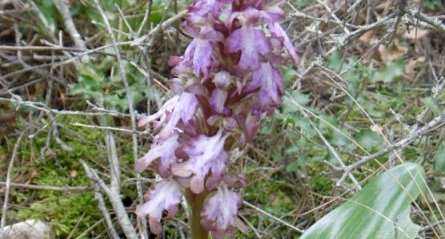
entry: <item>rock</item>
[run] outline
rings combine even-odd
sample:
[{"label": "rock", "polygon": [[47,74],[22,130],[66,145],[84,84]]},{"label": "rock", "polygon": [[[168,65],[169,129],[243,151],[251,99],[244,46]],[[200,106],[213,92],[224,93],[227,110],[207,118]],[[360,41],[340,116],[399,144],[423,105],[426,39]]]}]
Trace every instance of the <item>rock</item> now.
[{"label": "rock", "polygon": [[35,220],[25,220],[27,221],[17,223],[9,226],[4,227],[4,228],[0,233],[0,239],[53,239],[55,238],[51,230],[50,226],[46,223],[41,221]]}]

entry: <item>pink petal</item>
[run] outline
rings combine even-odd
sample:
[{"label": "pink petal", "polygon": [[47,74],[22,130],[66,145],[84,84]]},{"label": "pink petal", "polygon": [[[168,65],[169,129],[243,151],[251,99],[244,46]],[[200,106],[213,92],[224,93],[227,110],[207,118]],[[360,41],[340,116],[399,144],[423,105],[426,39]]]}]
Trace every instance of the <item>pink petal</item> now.
[{"label": "pink petal", "polygon": [[204,189],[204,181],[206,176],[211,172],[211,176],[209,180],[213,181],[214,180],[218,181],[221,178],[225,171],[228,158],[228,154],[224,150],[225,137],[222,135],[222,131],[219,131],[216,135],[212,136],[201,135],[192,140],[191,144],[184,148],[184,152],[190,157],[185,163],[174,165],[172,167],[172,171],[174,175],[180,176],[188,175],[186,172],[190,172],[192,176],[190,184],[190,188],[195,194],[201,193]]},{"label": "pink petal", "polygon": [[138,125],[140,127],[145,125],[158,119],[162,124],[166,119],[167,115],[167,114],[171,113],[173,110],[179,98],[179,96],[174,96],[166,102],[164,104],[156,113],[149,116],[144,116],[139,120]]},{"label": "pink petal", "polygon": [[285,11],[282,8],[282,6],[285,2],[285,0],[264,0],[260,2],[262,2],[261,9],[264,13],[266,15],[273,21],[276,22],[284,19],[285,15]]},{"label": "pink petal", "polygon": [[169,136],[175,129],[178,123],[181,121],[186,124],[191,120],[194,115],[198,105],[198,102],[194,94],[186,92],[184,92],[179,96],[174,96],[178,98],[175,105],[173,110],[164,127],[160,133],[160,136],[165,138]]},{"label": "pink petal", "polygon": [[214,82],[216,87],[225,90],[229,89],[228,88],[231,84],[232,83],[232,79],[230,73],[226,71],[219,71],[221,72],[217,72],[214,77]]},{"label": "pink petal", "polygon": [[239,29],[235,30],[229,37],[227,41],[227,50],[231,53],[241,51],[241,56],[239,66],[242,69],[247,69],[256,70],[260,65],[260,57],[271,51],[266,38],[263,32],[250,25],[245,25]]},{"label": "pink petal", "polygon": [[159,139],[156,140],[161,142],[155,142],[149,152],[145,154],[142,158],[138,159],[135,164],[135,172],[140,173],[143,171],[156,159],[160,159],[160,163],[158,169],[159,174],[164,177],[168,176],[168,172],[171,165],[175,163],[177,159],[175,155],[175,151],[180,145],[178,141],[177,142],[178,137],[177,135],[173,135],[165,140]]},{"label": "pink petal", "polygon": [[272,34],[273,35],[279,38],[280,38],[288,52],[295,64],[298,64],[299,60],[299,57],[295,50],[293,45],[291,41],[282,27],[277,23],[273,23],[268,25],[270,30]]},{"label": "pink petal", "polygon": [[219,114],[226,114],[230,113],[229,109],[225,108],[225,104],[227,97],[228,93],[225,90],[219,89],[218,88],[213,90],[209,101],[210,105],[215,112]]},{"label": "pink petal", "polygon": [[206,40],[196,39],[192,42],[196,42],[195,51],[194,50],[193,60],[194,74],[199,77],[201,72],[203,73],[204,77],[208,77],[208,69],[211,64],[211,58],[213,49],[212,44],[208,41]]},{"label": "pink petal", "polygon": [[260,105],[267,106],[278,106],[281,102],[281,97],[283,93],[283,84],[282,79],[279,73],[274,69],[272,67],[269,63],[262,63],[260,69],[254,72],[251,83],[259,85],[260,91],[258,92],[259,98],[259,102],[256,102]]},{"label": "pink petal", "polygon": [[150,193],[149,200],[143,204],[138,206],[135,211],[138,216],[142,217],[148,215],[149,219],[150,229],[152,233],[156,234],[160,234],[162,230],[162,226],[160,222],[161,221],[164,210],[167,211],[167,217],[173,217],[178,210],[178,205],[180,204],[182,196],[179,185],[175,181],[171,179],[167,179],[160,182],[156,184],[154,188]]},{"label": "pink petal", "polygon": [[224,185],[221,185],[218,189],[216,193],[210,196],[206,199],[203,211],[201,213],[202,219],[202,223],[208,230],[212,232],[212,236],[216,238],[222,238],[225,236],[229,236],[233,233],[236,223],[238,208],[241,202],[241,197],[236,193],[230,190]]},{"label": "pink petal", "polygon": [[209,13],[215,16],[219,16],[218,15],[222,10],[224,8],[224,4],[230,3],[233,0],[198,0],[190,7],[190,11],[194,13],[195,14],[203,16],[209,14]]}]

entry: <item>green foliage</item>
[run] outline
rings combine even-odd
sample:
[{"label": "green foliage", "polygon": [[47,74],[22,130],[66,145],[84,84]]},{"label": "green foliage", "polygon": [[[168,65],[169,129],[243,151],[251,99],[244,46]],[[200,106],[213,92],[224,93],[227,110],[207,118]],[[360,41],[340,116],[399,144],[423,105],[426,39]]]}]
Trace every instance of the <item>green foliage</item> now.
[{"label": "green foliage", "polygon": [[434,166],[435,172],[439,173],[437,174],[445,175],[445,145],[442,144],[438,149],[435,154],[433,160],[434,158]]},{"label": "green foliage", "polygon": [[422,99],[422,101],[431,112],[438,114],[442,112],[440,105],[438,101],[438,100],[433,97],[426,97]]},{"label": "green foliage", "polygon": [[30,218],[43,220],[51,223],[52,227],[59,238],[66,238],[71,233],[75,237],[90,227],[92,222],[98,221],[101,217],[100,213],[97,209],[97,204],[92,193],[86,193],[82,195],[74,196],[64,196],[62,192],[57,194],[47,195],[39,195],[44,199],[33,203],[27,208],[23,208],[16,214],[16,219],[21,220],[31,219]]},{"label": "green foliage", "polygon": [[318,221],[303,234],[301,239],[322,238],[385,238],[389,239],[394,238],[415,238],[420,228],[412,222],[409,215],[410,205],[426,188],[423,168],[419,165],[408,163],[397,166],[373,179],[360,191],[350,199]]},{"label": "green foliage", "polygon": [[404,71],[405,64],[403,60],[397,60],[399,61],[385,63],[379,70],[373,71],[373,72],[370,76],[370,81],[373,82],[391,83],[403,75]]},{"label": "green foliage", "polygon": [[427,9],[434,10],[438,10],[443,9],[444,5],[443,1],[439,0],[423,0],[425,1],[421,1],[423,6],[427,8]]},{"label": "green foliage", "polygon": [[356,137],[359,144],[365,148],[369,151],[376,151],[380,150],[384,148],[383,140],[380,135],[368,129],[364,129],[359,132]]},{"label": "green foliage", "polygon": [[[80,95],[86,99],[91,99],[102,100],[106,108],[121,111],[127,110],[128,104],[124,85],[119,77],[119,74],[110,75],[110,72],[118,69],[113,58],[106,58],[101,64],[97,65],[86,63],[78,67],[78,82],[72,85],[70,93],[74,95]],[[132,94],[133,102],[137,102],[141,100],[146,91],[146,83],[145,78],[135,67],[130,64],[124,64],[125,73],[129,82],[130,91]]]},{"label": "green foliage", "polygon": [[38,20],[38,24],[40,31],[42,34],[46,35],[48,30],[49,30],[48,36],[49,35],[54,34],[56,30],[57,20],[59,16],[58,12],[52,0],[37,0],[36,5],[39,10],[41,14],[39,16]]},{"label": "green foliage", "polygon": [[[338,198],[338,192],[343,189],[336,187],[337,175],[332,176],[328,163],[338,166],[338,162],[318,134],[317,129],[348,165],[366,154],[362,148],[371,153],[382,150],[386,146],[382,137],[361,110],[365,110],[380,128],[393,130],[384,134],[396,136],[390,142],[399,140],[408,131],[395,120],[390,110],[401,114],[401,123],[410,125],[422,110],[428,110],[427,117],[443,113],[445,93],[432,96],[429,91],[431,78],[421,73],[422,67],[416,65],[416,79],[409,79],[405,70],[413,56],[408,54],[398,60],[383,63],[375,58],[364,62],[361,45],[336,52],[329,57],[324,65],[339,75],[329,80],[317,67],[301,76],[301,69],[307,69],[307,61],[313,57],[311,50],[302,48],[302,62],[298,70],[283,65],[283,76],[286,87],[286,95],[278,112],[267,118],[259,131],[259,138],[243,156],[243,169],[248,181],[244,199],[280,218],[304,228],[326,213],[326,209],[317,207],[333,197]],[[49,143],[47,138],[52,132],[44,128],[35,138],[27,140],[20,152],[20,164],[24,164],[14,172],[14,176],[36,174],[30,183],[40,185],[65,186],[89,185],[78,159],[85,160],[107,176],[106,167],[103,159],[105,150],[100,146],[104,136],[103,131],[71,126],[72,123],[93,124],[94,117],[68,116],[56,116],[61,138],[74,152],[64,152],[52,138]],[[76,237],[102,218],[91,193],[66,193],[50,191],[14,190],[12,192],[9,220],[14,221],[36,218],[50,221],[60,238]],[[102,54],[93,54],[95,60],[77,66],[75,80],[66,78],[71,87],[69,93],[75,102],[70,110],[84,110],[86,100],[102,100],[106,109],[126,112],[128,105],[126,94],[113,51],[108,47]],[[423,137],[399,153],[404,161],[420,161],[433,175],[431,182],[439,200],[444,199],[441,178],[445,173],[445,149],[440,137],[431,133]],[[148,8],[148,1],[132,0],[99,0],[101,5],[107,15],[119,41],[132,41],[132,32],[137,31]],[[88,39],[88,45],[93,48],[110,43],[103,21],[92,0],[70,1],[70,10],[83,39]],[[154,95],[161,94],[155,87],[147,87],[146,76],[132,64],[143,65],[138,47],[124,45],[120,47],[123,58],[125,74],[129,80],[133,100],[136,104],[146,97],[154,102]],[[253,229],[244,234],[237,230],[235,238],[298,238],[298,234],[250,208],[243,207],[240,212],[241,219],[250,223]],[[64,30],[63,20],[51,0],[34,0],[39,12],[30,13],[37,24],[19,23],[19,29],[24,35],[23,41],[27,42],[35,37],[26,36],[27,29],[33,29],[32,36],[37,31],[41,36],[56,35],[58,30]],[[366,214],[364,208],[350,203],[372,198],[382,192],[403,194],[386,172],[373,180],[358,194],[313,226],[321,231],[319,225],[333,217],[338,218],[334,214],[344,208],[352,208],[370,218],[377,218],[376,212]],[[153,0],[151,16],[141,30],[146,34],[149,25],[153,26],[175,14],[174,1]],[[118,135],[119,155],[123,170],[122,179],[133,178],[131,143],[128,135]],[[171,54],[160,38],[154,40],[152,48],[156,53],[147,52],[154,70],[166,76],[168,71],[156,63],[165,61],[158,51],[167,56]],[[183,209],[175,220],[165,222],[176,225],[166,227],[166,237],[178,238],[182,236],[177,226],[187,220]],[[0,145],[0,170],[6,171],[8,158],[15,141],[11,136],[5,144]],[[362,169],[353,172],[356,179],[364,179],[381,167],[376,162],[370,162]],[[439,0],[421,1],[421,6],[440,15],[444,4]],[[297,0],[289,2],[300,9],[309,9],[315,1]],[[134,187],[122,187],[122,197],[133,199],[137,197]],[[400,214],[389,219],[401,225],[406,221],[408,212],[401,209]],[[393,190],[368,187],[387,178]],[[100,223],[86,238],[98,237],[107,229]],[[335,23],[320,22],[319,26],[331,37],[329,25],[335,26],[334,32],[341,31]],[[306,47],[313,31],[304,31],[306,40],[292,39],[294,43]],[[393,169],[397,178],[404,180],[401,184],[411,187],[405,174]],[[117,6],[125,13],[128,26],[117,13]],[[298,29],[312,25],[311,19],[304,19]],[[39,122],[47,128],[51,124],[46,117],[39,118]],[[27,114],[39,112],[29,108],[20,107],[20,111]],[[180,0],[176,9],[181,10],[188,0]],[[328,225],[336,226],[344,220],[331,220]],[[109,117],[109,125],[118,125],[118,120]],[[37,95],[35,99],[44,103],[44,95]],[[328,47],[332,42],[321,42],[320,47]],[[70,45],[69,36],[64,35],[65,45]],[[19,122],[19,128],[23,129],[29,122]],[[385,156],[376,159],[383,164],[386,160]],[[352,224],[364,232],[363,225]],[[391,209],[398,209],[390,204],[382,204]],[[439,68],[438,62],[431,62],[434,68]],[[431,45],[437,39],[431,36]],[[393,199],[388,203],[395,203],[399,199]],[[409,223],[412,230],[418,227]],[[408,190],[413,196],[418,192]],[[398,232],[399,238],[403,238],[403,233]],[[402,206],[407,207],[408,199]],[[415,165],[415,172],[420,172]]]}]

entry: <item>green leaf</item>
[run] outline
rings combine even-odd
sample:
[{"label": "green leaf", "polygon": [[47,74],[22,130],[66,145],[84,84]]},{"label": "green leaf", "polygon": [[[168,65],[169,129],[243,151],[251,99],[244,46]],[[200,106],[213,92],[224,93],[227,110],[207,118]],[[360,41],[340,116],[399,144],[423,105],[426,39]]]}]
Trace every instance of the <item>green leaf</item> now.
[{"label": "green leaf", "polygon": [[423,168],[419,165],[411,163],[405,163],[389,170],[373,179],[360,191],[350,199],[328,214],[318,221],[305,232],[300,239],[308,239],[347,238],[351,239],[372,238],[398,239],[407,238],[415,238],[419,231],[420,227],[412,222],[410,218],[410,204],[418,197],[420,193],[425,191],[425,174]]},{"label": "green leaf", "polygon": [[399,60],[397,61],[391,62],[385,63],[385,64],[380,71],[376,72],[375,73],[371,78],[372,81],[375,82],[391,83],[392,82],[396,79],[402,76],[404,72],[405,64],[403,60]]},{"label": "green leaf", "polygon": [[428,108],[430,110],[434,113],[438,114],[442,111],[440,109],[440,105],[439,103],[435,98],[431,97],[425,97],[427,98],[423,98],[422,101]]},{"label": "green leaf", "polygon": [[435,166],[434,168],[436,172],[441,173],[445,173],[445,146],[443,146],[439,148],[435,154],[434,159]]},{"label": "green leaf", "polygon": [[341,51],[336,51],[328,58],[327,63],[328,67],[333,70],[337,72],[340,71],[344,62],[344,60],[343,55]]},{"label": "green leaf", "polygon": [[285,83],[286,84],[291,84],[296,81],[297,77],[298,76],[297,71],[290,67],[282,67],[283,79],[283,80]]},{"label": "green leaf", "polygon": [[309,158],[305,156],[303,156],[292,162],[287,165],[285,169],[287,172],[291,172],[295,171],[301,167],[302,166],[306,164],[309,160]]},{"label": "green leaf", "polygon": [[40,0],[42,1],[38,1],[36,6],[41,14],[40,16],[39,14],[39,22],[42,33],[47,33],[48,35],[52,35],[55,33],[56,29],[56,15],[57,11],[52,1],[50,0]]},{"label": "green leaf", "polygon": [[299,107],[295,103],[295,102],[302,106],[306,105],[310,102],[310,98],[309,95],[307,95],[298,90],[294,90],[292,91],[288,91],[286,97],[284,97],[283,106],[283,112],[288,113],[294,112],[298,112],[299,111]]},{"label": "green leaf", "polygon": [[371,130],[367,129],[363,129],[365,130],[361,130],[357,136],[358,142],[361,145],[368,150],[377,149],[382,149],[384,145],[383,146],[383,141],[381,137],[376,133]]},{"label": "green leaf", "polygon": [[90,64],[82,64],[77,70],[78,76],[78,82],[72,85],[69,93],[72,95],[82,95],[86,98],[94,98],[99,96],[103,94],[103,90],[102,88],[105,81],[104,76],[94,68],[94,66]]}]

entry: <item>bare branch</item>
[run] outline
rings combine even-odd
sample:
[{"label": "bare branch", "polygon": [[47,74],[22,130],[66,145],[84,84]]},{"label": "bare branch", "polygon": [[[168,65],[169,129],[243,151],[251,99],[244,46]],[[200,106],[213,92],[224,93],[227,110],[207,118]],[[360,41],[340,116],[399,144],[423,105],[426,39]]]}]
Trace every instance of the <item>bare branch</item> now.
[{"label": "bare branch", "polygon": [[6,222],[7,212],[9,199],[11,176],[14,165],[15,162],[18,156],[18,150],[21,142],[25,133],[25,131],[23,131],[18,138],[14,146],[10,162],[9,163],[6,175],[5,192],[4,200],[2,210],[2,215],[0,221],[0,232],[2,232]]},{"label": "bare branch", "polygon": [[87,49],[85,43],[82,39],[81,36],[77,30],[77,29],[72,18],[69,7],[69,1],[67,0],[53,0],[54,4],[61,14],[63,18],[65,27],[68,33],[73,40],[77,48],[82,49],[80,50],[85,50]]},{"label": "bare branch", "polygon": [[[16,183],[10,182],[9,185],[11,187],[22,188],[26,189],[39,190],[56,191],[68,193],[66,192],[84,192],[89,191],[89,187],[87,186],[56,186],[42,185],[28,184]],[[7,185],[7,183],[5,182],[0,182],[0,185]]]},{"label": "bare branch", "polygon": [[110,214],[107,209],[105,203],[103,196],[98,187],[96,187],[95,190],[95,199],[98,201],[99,209],[104,217],[108,230],[107,232],[110,237],[114,239],[119,239],[119,237],[113,225]]},{"label": "bare branch", "polygon": [[426,134],[437,127],[441,127],[445,122],[445,114],[441,114],[443,115],[438,116],[422,127],[417,130],[413,132],[407,137],[395,143],[376,153],[364,157],[360,159],[356,162],[350,165],[343,167],[339,167],[334,169],[335,171],[348,173],[355,169],[356,169],[367,163],[380,157],[391,151],[405,148],[410,145],[413,141],[422,136]]},{"label": "bare branch", "polygon": [[115,213],[116,213],[116,218],[125,234],[127,238],[132,239],[137,239],[138,237],[134,227],[131,222],[125,209],[120,198],[120,194],[112,188],[109,188],[103,180],[99,177],[95,171],[88,166],[85,162],[81,160],[82,165],[86,172],[87,176],[91,181],[94,188],[98,190],[99,189],[104,191],[110,201]]}]

